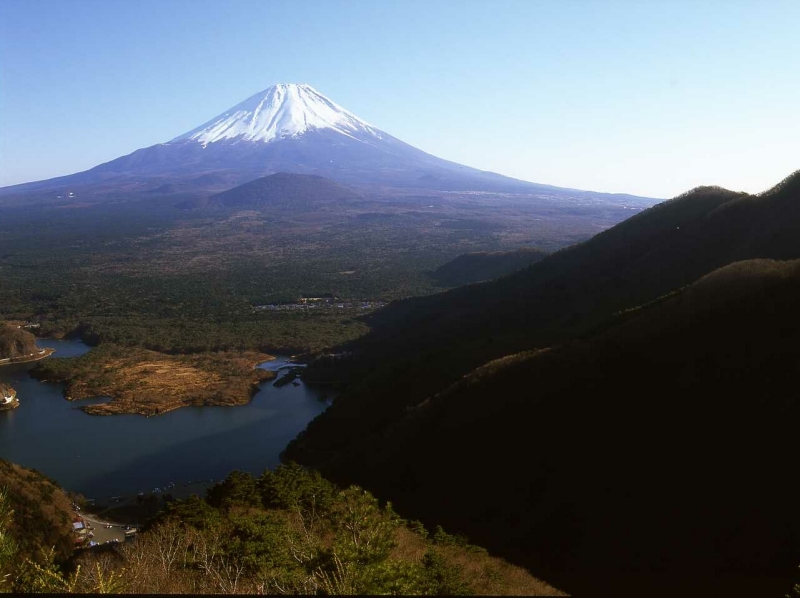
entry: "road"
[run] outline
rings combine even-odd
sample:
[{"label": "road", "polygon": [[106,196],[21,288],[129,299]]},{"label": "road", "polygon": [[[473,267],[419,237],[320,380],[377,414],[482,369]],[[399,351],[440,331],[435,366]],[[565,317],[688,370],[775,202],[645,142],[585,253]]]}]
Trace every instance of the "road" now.
[{"label": "road", "polygon": [[[117,541],[121,542],[125,542],[125,526],[117,524],[113,524],[101,520],[96,517],[81,511],[74,512],[83,518],[89,529],[94,535],[91,539],[100,544]],[[110,528],[106,527],[111,524]]]}]

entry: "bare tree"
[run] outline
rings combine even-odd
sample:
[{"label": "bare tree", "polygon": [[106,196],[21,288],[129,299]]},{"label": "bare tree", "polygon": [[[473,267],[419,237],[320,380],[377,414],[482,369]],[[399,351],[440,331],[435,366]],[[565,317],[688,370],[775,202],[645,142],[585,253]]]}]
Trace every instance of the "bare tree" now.
[{"label": "bare tree", "polygon": [[186,558],[205,578],[205,588],[216,593],[227,593],[232,594],[241,592],[243,583],[247,573],[247,568],[238,555],[228,553],[225,549],[227,536],[221,528],[213,527],[202,531],[189,530],[187,538],[188,553]]}]

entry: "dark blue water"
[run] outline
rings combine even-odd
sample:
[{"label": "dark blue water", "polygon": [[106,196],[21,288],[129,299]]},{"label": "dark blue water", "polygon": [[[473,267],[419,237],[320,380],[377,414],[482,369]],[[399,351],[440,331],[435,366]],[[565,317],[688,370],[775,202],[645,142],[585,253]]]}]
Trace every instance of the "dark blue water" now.
[{"label": "dark blue water", "polygon": [[[97,498],[146,491],[169,484],[222,478],[235,468],[256,474],[279,463],[278,454],[312,419],[327,407],[320,399],[321,391],[299,384],[274,388],[271,381],[263,383],[252,401],[247,406],[184,408],[156,417],[148,418],[136,415],[90,416],[77,409],[87,401],[70,403],[63,398],[63,385],[39,382],[28,375],[35,363],[0,367],[0,380],[17,389],[20,407],[10,412],[0,412],[0,457],[38,470],[52,478],[67,489]],[[38,344],[57,349],[55,357],[69,357],[85,353],[90,348],[80,342],[47,340]],[[261,365],[273,371],[287,364],[286,358]]]}]

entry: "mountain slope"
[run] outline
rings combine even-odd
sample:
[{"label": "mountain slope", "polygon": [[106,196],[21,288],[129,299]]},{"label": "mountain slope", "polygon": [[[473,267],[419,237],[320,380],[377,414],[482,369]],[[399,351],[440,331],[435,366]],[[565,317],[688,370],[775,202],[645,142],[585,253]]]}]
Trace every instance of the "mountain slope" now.
[{"label": "mountain slope", "polygon": [[800,417],[800,402],[790,389],[800,361],[800,326],[794,312],[800,300],[800,260],[785,262],[757,260],[736,263],[707,275],[677,294],[621,318],[617,325],[587,339],[544,351],[524,353],[488,364],[407,413],[364,444],[362,478],[410,517],[444,517],[443,523],[517,559],[569,592],[608,595],[667,595],[679,590],[700,595],[778,595],[790,585],[800,558],[800,510],[791,487],[795,469],[795,430]]},{"label": "mountain slope", "polygon": [[522,248],[517,250],[488,252],[471,252],[460,256],[436,269],[431,276],[440,284],[447,287],[464,285],[482,281],[491,280],[514,272],[530,265],[546,257],[547,253],[533,248]]},{"label": "mountain slope", "polygon": [[[426,510],[412,500],[403,488],[416,488],[435,512],[463,499],[456,487],[415,482],[415,468],[428,469],[409,437],[392,438],[391,431],[413,411],[485,363],[522,351],[550,347],[597,336],[645,310],[625,311],[659,300],[723,266],[745,259],[766,258],[783,260],[800,257],[800,174],[796,173],[770,192],[755,197],[714,188],[701,188],[645,211],[586,242],[558,252],[520,272],[492,282],[463,287],[440,295],[397,302],[372,316],[372,333],[346,347],[350,356],[322,359],[307,370],[306,379],[347,384],[347,390],[290,445],[285,456],[313,465],[340,480],[357,481],[393,500],[407,499],[411,509]],[[768,304],[765,313],[757,313],[765,295],[742,296],[743,307],[724,321],[702,322],[714,312],[689,309],[681,311],[683,338],[669,328],[657,328],[658,319],[646,319],[636,324],[649,331],[630,352],[625,343],[595,344],[558,370],[565,387],[551,391],[540,385],[541,372],[518,376],[500,391],[488,386],[474,400],[485,407],[499,406],[493,420],[474,408],[471,423],[450,423],[456,415],[445,410],[441,424],[421,433],[419,446],[447,455],[430,461],[457,470],[485,471],[472,453],[486,451],[498,460],[518,454],[501,448],[507,435],[526,438],[551,424],[526,406],[504,400],[523,381],[532,390],[531,400],[557,402],[584,366],[596,376],[575,385],[577,397],[630,392],[626,405],[651,422],[671,399],[667,392],[655,403],[642,394],[651,389],[637,373],[641,369],[660,381],[674,372],[676,359],[683,374],[674,393],[685,392],[695,383],[708,389],[717,371],[726,372],[724,355],[734,364],[729,379],[742,381],[742,392],[773,383],[767,375],[778,375],[765,360],[749,363],[749,354],[765,355],[773,349],[754,341],[773,342],[775,363],[782,363],[780,322],[789,316],[796,289],[792,285],[778,307]],[[502,496],[519,497],[517,507],[502,507],[496,517],[516,520],[534,490],[519,489],[507,468],[489,487]],[[618,434],[620,410],[606,415],[595,410],[585,417],[586,424]],[[743,293],[733,285],[714,296],[721,313]],[[454,508],[452,522],[488,521],[479,510],[465,508],[464,512]],[[586,442],[580,434],[570,436],[575,447],[595,449],[598,437]],[[666,352],[647,346],[662,334],[670,336]],[[609,375],[594,364],[623,354],[627,357],[607,364]],[[525,467],[539,467],[528,458],[546,449],[542,446],[526,455]],[[445,446],[434,449],[424,435],[437,436]],[[404,462],[395,455],[407,450],[417,458]],[[721,398],[738,389],[726,381]],[[470,526],[489,536],[489,524]],[[706,427],[710,439],[721,438],[714,427]],[[448,409],[461,411],[459,400],[452,401]],[[646,354],[657,354],[662,361],[647,361]],[[509,432],[510,423],[528,429]],[[632,387],[625,380],[626,376],[636,377]],[[558,509],[559,501],[551,501],[548,508]],[[658,365],[665,367],[663,376],[655,372]],[[572,562],[567,554],[559,564]],[[565,439],[546,436],[554,443]]]},{"label": "mountain slope", "polygon": [[[373,331],[348,349],[354,358],[321,361],[307,372],[310,377],[352,385],[347,395],[354,397],[329,410],[309,426],[308,435],[293,447],[293,457],[310,459],[319,466],[330,457],[337,461],[350,443],[357,445],[365,433],[380,434],[381,426],[410,405],[414,405],[489,360],[528,349],[548,346],[584,333],[608,320],[615,312],[646,303],[679,288],[720,267],[739,260],[759,258],[788,259],[800,257],[800,192],[795,175],[781,188],[760,197],[703,187],[643,212],[581,244],[562,250],[519,272],[496,281],[451,290],[443,294],[400,301],[374,314],[368,321]],[[342,461],[343,468],[353,467],[349,458]]]},{"label": "mountain slope", "polygon": [[73,551],[71,500],[64,491],[54,482],[38,472],[4,460],[0,458],[0,487],[7,489],[11,507],[14,511],[10,531],[19,548],[18,559],[29,558],[38,562],[50,549],[54,549],[54,555],[59,562],[63,562]]},{"label": "mountain slope", "polygon": [[278,203],[287,202],[293,206],[300,202],[323,201],[338,201],[358,198],[362,196],[356,191],[334,181],[316,175],[302,175],[286,173],[278,173],[254,180],[227,191],[215,195],[210,198],[210,204],[229,208],[236,207],[249,207],[272,206]]}]

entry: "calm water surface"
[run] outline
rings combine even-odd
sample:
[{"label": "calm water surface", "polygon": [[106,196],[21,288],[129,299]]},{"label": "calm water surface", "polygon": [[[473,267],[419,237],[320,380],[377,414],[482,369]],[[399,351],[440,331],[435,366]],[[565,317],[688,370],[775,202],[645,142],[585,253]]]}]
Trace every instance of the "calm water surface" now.
[{"label": "calm water surface", "polygon": [[[256,474],[279,463],[278,454],[312,419],[327,407],[319,398],[322,391],[299,384],[274,388],[271,380],[265,383],[247,406],[184,408],[157,417],[147,418],[137,415],[91,416],[76,408],[90,401],[68,402],[63,397],[63,385],[39,382],[28,375],[35,363],[0,367],[0,380],[17,389],[20,407],[10,412],[0,412],[0,457],[43,472],[68,489],[95,498],[148,491],[169,484],[222,478],[235,468]],[[88,352],[89,347],[78,341],[44,340],[39,345],[57,349],[55,357],[72,357]],[[272,371],[287,364],[286,357],[260,366]]]}]

